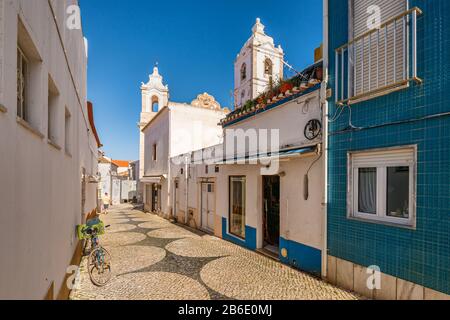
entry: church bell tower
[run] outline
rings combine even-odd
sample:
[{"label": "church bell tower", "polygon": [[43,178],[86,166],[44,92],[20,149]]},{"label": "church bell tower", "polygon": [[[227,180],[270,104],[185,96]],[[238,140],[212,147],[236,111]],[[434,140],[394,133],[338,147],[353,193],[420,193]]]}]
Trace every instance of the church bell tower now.
[{"label": "church bell tower", "polygon": [[164,85],[163,78],[159,73],[157,64],[153,69],[153,73],[149,77],[149,82],[141,84],[142,106],[139,125],[140,135],[140,178],[142,179],[144,172],[144,135],[142,130],[158,113],[162,108],[168,105],[169,99],[169,90],[168,85]]},{"label": "church bell tower", "polygon": [[252,29],[252,35],[241,50],[236,59],[234,65],[234,74],[235,82],[234,99],[236,108],[243,106],[248,101],[256,98],[273,84],[283,78],[283,70],[284,52],[281,46],[276,47],[273,38],[265,34],[265,27],[258,17],[255,24]]}]

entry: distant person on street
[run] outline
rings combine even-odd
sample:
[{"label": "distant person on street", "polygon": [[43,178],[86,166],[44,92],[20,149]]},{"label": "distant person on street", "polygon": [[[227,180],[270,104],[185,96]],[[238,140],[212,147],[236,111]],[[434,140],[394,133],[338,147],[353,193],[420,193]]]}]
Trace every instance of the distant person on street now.
[{"label": "distant person on street", "polygon": [[111,202],[111,200],[108,194],[109,193],[105,193],[102,199],[103,205],[103,212],[104,214],[108,214],[108,210]]}]

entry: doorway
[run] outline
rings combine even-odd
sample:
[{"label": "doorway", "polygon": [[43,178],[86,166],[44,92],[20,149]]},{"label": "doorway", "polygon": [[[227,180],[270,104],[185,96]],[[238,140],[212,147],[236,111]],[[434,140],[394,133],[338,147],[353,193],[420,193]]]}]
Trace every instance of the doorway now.
[{"label": "doorway", "polygon": [[280,176],[263,176],[263,221],[264,249],[278,256],[280,232]]},{"label": "doorway", "polygon": [[201,183],[201,223],[202,229],[212,232],[214,232],[215,208],[215,187],[214,183],[207,182],[209,183]]},{"label": "doorway", "polygon": [[155,184],[153,185],[152,204],[152,211],[155,213],[160,213],[162,208],[161,207],[161,192],[162,188],[161,185],[157,184]]},{"label": "doorway", "polygon": [[176,219],[177,219],[178,215],[179,201],[179,182],[180,181],[176,180],[174,182],[174,190],[173,195],[174,193],[173,208],[173,218]]}]

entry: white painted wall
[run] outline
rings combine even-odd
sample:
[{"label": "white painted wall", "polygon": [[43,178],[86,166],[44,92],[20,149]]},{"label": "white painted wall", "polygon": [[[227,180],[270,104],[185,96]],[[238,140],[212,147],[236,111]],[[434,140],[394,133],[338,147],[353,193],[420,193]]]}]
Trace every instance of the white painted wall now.
[{"label": "white painted wall", "polygon": [[[286,239],[291,240],[322,250],[322,229],[323,217],[321,213],[323,196],[323,183],[321,162],[316,163],[309,174],[309,200],[304,200],[303,195],[304,187],[303,178],[312,163],[318,156],[304,158],[281,163],[280,172],[285,172],[285,176],[280,179],[280,235]],[[257,229],[257,244],[260,249],[263,245],[263,230],[262,226],[263,202],[263,193],[262,176],[260,172],[260,166],[254,165],[229,165],[220,167],[221,172],[217,177],[217,211],[219,215],[228,219],[229,213],[229,205],[228,192],[230,176],[246,176],[246,225]]]},{"label": "white painted wall", "polygon": [[[12,1],[0,0],[0,46],[0,55],[2,69],[0,83],[0,103],[6,107],[6,113],[0,111],[0,174],[1,178],[0,193],[0,255],[0,299],[42,299],[54,280],[56,297],[77,244],[75,229],[77,224],[81,223],[84,215],[96,208],[97,184],[86,184],[86,206],[81,207],[81,178],[82,168],[94,176],[97,172],[97,145],[88,121],[86,102],[86,69],[87,59],[81,30],[65,30],[65,7],[78,1],[52,1],[57,21],[55,25],[48,2],[44,0],[22,0]],[[16,121],[16,71],[18,28],[18,16],[20,16],[42,60],[37,70],[35,88],[32,96],[35,127],[41,134],[34,134]],[[47,86],[49,73],[53,79],[60,93],[57,122],[59,136],[56,142],[62,146],[60,150],[47,143]],[[72,116],[72,135],[70,155],[64,152],[64,107],[68,108]],[[60,28],[69,63],[65,60],[63,48],[58,36],[56,26]],[[71,81],[71,71],[75,82]]]},{"label": "white painted wall", "polygon": [[137,199],[138,203],[142,203],[143,201],[144,194],[143,185],[140,181],[140,161],[138,160],[131,163],[132,177],[131,179],[135,181],[136,181],[136,187]]},{"label": "white painted wall", "polygon": [[[279,173],[284,173],[280,180],[280,235],[285,238],[317,249],[322,251],[323,235],[323,222],[322,205],[324,197],[323,173],[324,159],[315,154],[280,162]],[[210,165],[207,175],[205,171],[205,163],[190,164],[191,169],[189,179],[189,208],[194,211],[197,227],[201,224],[200,213],[201,207],[199,182],[205,179],[216,182],[216,207],[215,234],[222,236],[222,217],[229,218],[229,176],[246,176],[246,225],[257,229],[257,245],[260,249],[263,245],[263,191],[261,165],[219,165],[219,173],[214,172],[214,165]],[[269,111],[265,112],[229,127],[226,129],[241,129],[245,131],[251,129],[280,129],[280,144],[282,148],[315,145],[321,143],[321,137],[309,142],[304,136],[304,129],[308,121],[312,119],[322,120],[319,99],[319,90],[288,102]],[[184,221],[186,182],[186,175],[181,175],[180,169],[185,166],[172,164],[172,180],[178,179],[180,188],[179,192],[180,196],[178,215],[180,221]],[[304,178],[309,168],[309,198],[304,200]],[[202,154],[210,155],[212,148],[208,148]],[[244,148],[240,147],[238,151],[240,155],[244,155]],[[235,155],[227,150],[227,158]],[[255,154],[258,149],[252,149],[249,154]],[[221,160],[221,156],[216,156],[214,160]],[[180,161],[179,157],[175,157],[176,162]],[[193,159],[202,159],[198,155]],[[220,144],[217,149],[224,148]],[[203,152],[199,151],[194,154]]]},{"label": "white painted wall", "polygon": [[169,103],[170,113],[170,151],[169,156],[172,157],[189,152],[216,145],[223,142],[223,132],[221,126],[217,124],[225,117],[225,113],[221,110],[218,111],[202,108],[193,107],[186,104],[181,104]]},{"label": "white painted wall", "polygon": [[[209,147],[218,144],[222,142],[222,129],[218,122],[225,117],[226,113],[223,109],[216,110],[212,108],[198,107],[187,104],[169,102],[168,107],[164,107],[149,123],[143,130],[144,149],[140,151],[144,160],[143,177],[165,176],[162,182],[162,208],[163,214],[167,215],[171,214],[172,204],[171,194],[173,186],[173,176],[171,172],[171,163],[170,158],[199,149]],[[156,143],[157,149],[157,158],[155,162],[153,159],[153,147]],[[150,209],[147,203],[146,210]],[[147,197],[144,190],[144,197]]]},{"label": "white painted wall", "polygon": [[[316,144],[321,142],[321,137],[313,141],[308,141],[304,135],[304,129],[308,122],[313,119],[322,120],[320,105],[320,92],[317,90],[306,95],[294,100],[288,102],[273,109],[269,110],[225,128],[227,130],[234,130],[241,129],[245,131],[256,129],[279,130],[280,142],[280,148],[285,149],[291,147],[300,147],[306,145]],[[245,145],[238,145],[237,151],[239,156],[246,154]],[[255,145],[248,150],[252,154],[256,154],[258,150],[258,145]],[[233,155],[226,150],[228,156]]]},{"label": "white painted wall", "polygon": [[[177,208],[174,214],[180,222],[186,223],[186,207],[193,212],[193,220],[188,221],[191,227],[200,228],[202,223],[201,216],[201,182],[211,182],[217,185],[217,179],[221,174],[215,172],[215,166],[212,162],[199,164],[192,163],[186,166],[183,162],[184,155],[172,158],[171,165],[171,177],[172,191],[168,200],[173,208],[175,199],[176,199],[174,185],[177,180],[179,187],[177,195]],[[214,233],[220,237],[222,236],[219,222],[222,215],[218,211],[216,205],[215,212],[215,224]],[[201,159],[202,152],[207,157],[209,151],[200,150],[193,152],[195,159]],[[215,191],[215,196],[216,202],[219,197]],[[209,147],[204,150],[212,149],[215,147]],[[188,154],[189,159],[192,154]],[[180,172],[183,168],[183,173]],[[208,170],[205,169],[207,165]]]},{"label": "white painted wall", "polygon": [[[279,172],[284,172],[285,176],[281,177],[280,202],[280,234],[285,238],[322,250],[323,217],[322,213],[323,191],[323,158],[319,159],[310,170],[309,177],[309,200],[304,200],[303,195],[305,174],[318,156],[314,155],[304,158],[280,162]],[[313,92],[286,103],[275,108],[228,127],[225,129],[242,129],[246,131],[250,129],[278,129],[280,138],[280,148],[284,149],[321,143],[321,136],[313,141],[307,140],[304,135],[304,129],[309,120],[315,119],[322,120],[320,105],[320,90]],[[260,248],[263,244],[262,225],[262,178],[259,166],[241,165],[233,165],[231,166],[221,166],[222,173],[225,177],[218,177],[219,185],[218,194],[227,198],[218,200],[218,208],[224,217],[228,217],[228,175],[243,175],[247,177],[247,215],[246,220],[248,225],[257,229],[257,243]],[[245,146],[239,144],[237,149],[240,156],[244,155]],[[257,146],[249,150],[252,155],[258,151]],[[227,158],[233,154],[226,150]]]},{"label": "white painted wall", "polygon": [[[142,130],[157,114],[161,110],[168,105],[169,95],[169,87],[163,83],[163,77],[159,73],[159,69],[155,67],[152,74],[148,76],[150,80],[146,83],[142,83],[141,88],[141,93],[142,99],[140,119],[138,126],[141,131],[140,134],[140,153],[139,160],[142,165],[145,161],[145,136]],[[139,176],[141,180],[144,175],[144,165],[140,166]],[[158,109],[155,113],[152,107],[154,101],[158,101]]]},{"label": "white painted wall", "polygon": [[110,197],[111,197],[112,193],[112,176],[115,176],[117,173],[117,166],[111,163],[99,163],[98,166],[98,170],[101,178],[100,183],[101,194],[102,198],[107,192]]},{"label": "white painted wall", "polygon": [[[170,117],[168,108],[166,107],[161,110],[160,112],[145,129],[144,132],[145,137],[144,141],[144,177],[149,176],[159,176],[168,174],[168,164],[170,143],[169,140],[170,133],[169,132],[169,121]],[[156,161],[153,157],[153,146],[156,145]]]}]

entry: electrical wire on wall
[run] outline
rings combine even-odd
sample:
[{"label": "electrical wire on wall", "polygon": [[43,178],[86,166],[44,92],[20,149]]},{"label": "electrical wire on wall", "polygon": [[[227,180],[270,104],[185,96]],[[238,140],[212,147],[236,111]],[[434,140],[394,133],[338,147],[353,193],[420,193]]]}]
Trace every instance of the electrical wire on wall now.
[{"label": "electrical wire on wall", "polygon": [[347,104],[347,106],[349,109],[349,128],[352,129],[360,130],[362,129],[361,127],[357,127],[352,124],[352,108],[350,104]]},{"label": "electrical wire on wall", "polygon": [[335,122],[339,119],[342,114],[343,110],[345,109],[344,106],[340,106],[336,111],[334,115],[330,118],[329,116],[328,119],[329,119],[328,122],[331,123]]},{"label": "electrical wire on wall", "polygon": [[319,144],[319,151],[320,153],[318,158],[313,161],[313,162],[308,169],[304,177],[304,199],[306,202],[309,198],[309,174],[311,170],[318,161],[322,158],[323,154],[323,153]]},{"label": "electrical wire on wall", "polygon": [[297,105],[302,105],[301,110],[302,114],[308,114],[310,109],[310,101],[314,99],[315,98],[308,98],[303,101],[299,101],[301,100],[299,99],[296,100]]}]

